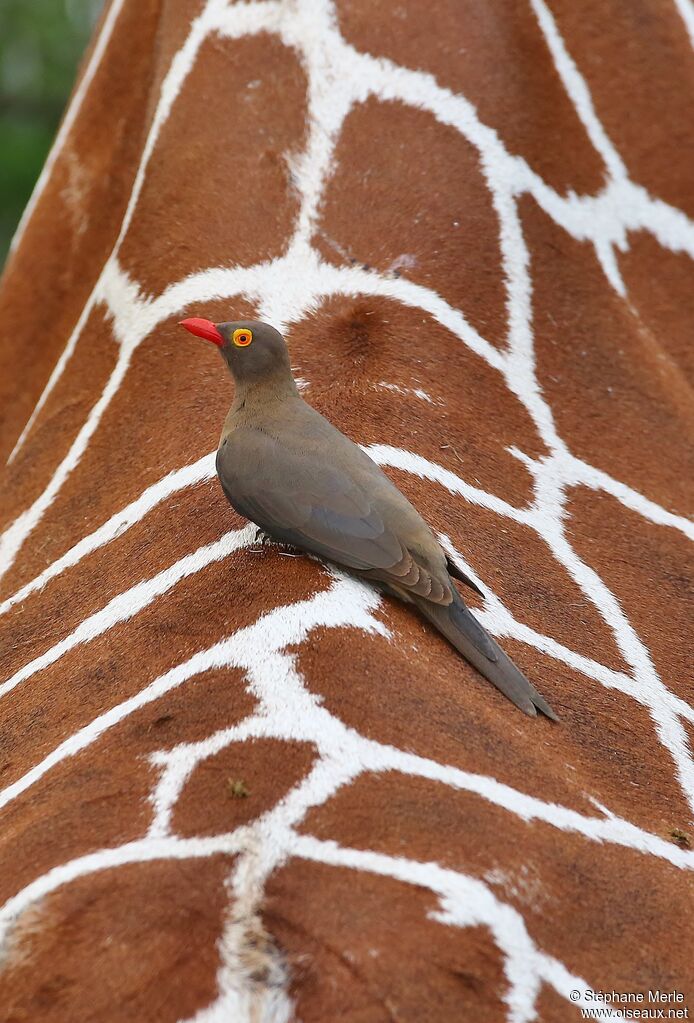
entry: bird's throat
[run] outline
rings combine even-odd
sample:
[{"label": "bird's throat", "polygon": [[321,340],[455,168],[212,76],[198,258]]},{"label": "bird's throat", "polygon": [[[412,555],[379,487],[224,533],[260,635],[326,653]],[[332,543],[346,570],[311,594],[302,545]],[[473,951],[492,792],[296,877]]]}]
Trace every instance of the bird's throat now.
[{"label": "bird's throat", "polygon": [[264,378],[255,381],[249,380],[235,381],[235,388],[233,402],[230,410],[231,414],[262,415],[275,408],[284,401],[295,399],[299,397],[299,392],[291,375],[280,373],[262,377]]}]

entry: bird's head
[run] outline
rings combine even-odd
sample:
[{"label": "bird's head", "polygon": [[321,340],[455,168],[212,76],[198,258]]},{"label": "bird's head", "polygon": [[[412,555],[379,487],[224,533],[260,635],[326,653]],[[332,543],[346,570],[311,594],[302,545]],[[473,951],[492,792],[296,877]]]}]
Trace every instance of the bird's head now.
[{"label": "bird's head", "polygon": [[283,337],[273,326],[260,321],[234,321],[215,324],[208,320],[200,318],[190,318],[179,322],[188,331],[217,345],[237,383],[252,384],[279,375],[292,377],[287,347]]}]

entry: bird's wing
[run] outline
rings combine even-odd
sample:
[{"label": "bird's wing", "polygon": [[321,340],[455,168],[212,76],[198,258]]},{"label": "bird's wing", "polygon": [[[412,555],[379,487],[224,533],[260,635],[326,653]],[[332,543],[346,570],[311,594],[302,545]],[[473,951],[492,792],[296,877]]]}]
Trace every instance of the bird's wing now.
[{"label": "bird's wing", "polygon": [[237,511],[277,538],[412,594],[443,604],[451,603],[452,595],[446,574],[433,571],[422,555],[412,550],[388,520],[392,517],[380,507],[377,498],[349,474],[336,466],[281,446],[270,435],[253,430],[217,454],[217,471],[226,496]]}]

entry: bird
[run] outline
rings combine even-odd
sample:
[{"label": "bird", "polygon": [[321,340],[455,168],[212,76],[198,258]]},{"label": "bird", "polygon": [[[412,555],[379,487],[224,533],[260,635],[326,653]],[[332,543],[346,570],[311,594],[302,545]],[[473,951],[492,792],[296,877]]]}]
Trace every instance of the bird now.
[{"label": "bird", "polygon": [[180,326],[217,346],[235,382],[233,401],[224,423],[215,462],[220,485],[233,508],[271,538],[330,562],[373,583],[391,595],[413,605],[490,682],[525,714],[535,717],[538,711],[553,721],[559,720],[549,704],[474,617],[453,579],[485,596],[473,580],[446,554],[428,524],[378,465],[359,447],[302,398],[292,374],[288,349],[282,334],[268,323],[252,320],[215,323],[197,316],[180,321]]}]

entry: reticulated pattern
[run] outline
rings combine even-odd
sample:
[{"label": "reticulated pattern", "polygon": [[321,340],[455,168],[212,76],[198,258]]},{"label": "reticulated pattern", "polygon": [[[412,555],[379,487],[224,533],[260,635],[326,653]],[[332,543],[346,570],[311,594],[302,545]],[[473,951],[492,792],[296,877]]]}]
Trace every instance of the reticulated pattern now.
[{"label": "reticulated pattern", "polygon": [[[614,640],[615,651],[601,659],[578,642],[574,648],[525,622],[496,596],[494,581],[480,577],[442,531],[443,544],[489,594],[478,616],[491,633],[534,649],[581,680],[570,701],[586,705],[600,689],[612,690],[648,717],[650,733],[685,804],[694,806],[694,773],[690,745],[694,709],[657,669],[651,652],[615,592],[579,549],[569,526],[569,505],[580,488],[605,495],[649,525],[691,538],[690,522],[571,451],[537,373],[533,304],[533,262],[523,212],[530,199],[567,236],[591,249],[613,293],[629,308],[632,299],[619,262],[633,233],[645,232],[665,250],[694,258],[694,223],[634,181],[596,113],[590,91],[544,0],[530,2],[563,88],[605,170],[604,186],[594,194],[559,193],[510,148],[465,96],[448,90],[432,75],[359,51],[342,34],[337,12],[327,0],[234,4],[208,0],[164,75],[117,240],[9,461],[31,445],[58,386],[68,382],[79,343],[93,317],[103,314],[115,342],[115,354],[102,388],[34,499],[11,520],[0,537],[0,573],[17,571],[53,508],[104,429],[110,408],[129,381],[135,353],[160,326],[194,307],[202,316],[211,302],[242,301],[282,329],[295,327],[337,296],[372,299],[426,317],[484,362],[528,415],[544,450],[540,455],[509,444],[509,453],[530,476],[532,499],[518,505],[474,482],[475,465],[465,461],[467,479],[414,450],[378,442],[364,445],[378,462],[445,494],[464,518],[466,504],[534,534]],[[511,819],[551,828],[556,844],[570,838],[663,862],[677,881],[694,865],[694,853],[605,806],[588,791],[595,814],[537,796],[508,781],[415,752],[411,745],[376,739],[371,727],[357,728],[318,693],[302,668],[302,650],[333,630],[389,648],[395,635],[377,614],[381,599],[373,590],[334,571],[316,583],[308,565],[304,599],[251,606],[249,620],[230,631],[215,621],[216,640],[157,672],[143,662],[122,693],[55,742],[38,742],[27,767],[0,790],[2,813],[31,800],[37,786],[99,749],[111,733],[144,709],[216,672],[236,672],[251,701],[238,721],[146,752],[153,780],[146,794],[150,814],[138,836],[65,859],[8,893],[0,914],[1,938],[11,950],[15,929],[42,899],[98,872],[156,861],[231,858],[225,886],[228,906],[218,947],[217,997],[187,1018],[202,1021],[295,1019],[294,971],[267,936],[261,918],[271,882],[286,865],[301,861],[386,878],[432,894],[431,918],[451,929],[486,928],[502,959],[505,1014],[515,1023],[536,1018],[543,991],[550,989],[570,1006],[590,1005],[570,994],[602,983],[542,946],[517,904],[503,896],[504,878],[465,871],[409,854],[348,845],[311,827],[315,812],[369,777],[426,780],[449,791],[474,796]],[[296,58],[306,79],[306,135],[303,149],[287,158],[296,204],[292,232],[280,255],[248,265],[211,266],[170,282],[158,295],[133,275],[123,255],[157,146],[208,41],[271,37]],[[495,344],[457,307],[432,288],[407,278],[408,259],[388,272],[325,258],[321,216],[346,121],[355,109],[371,100],[416,110],[461,136],[474,149],[498,226],[506,325],[504,344]],[[248,526],[209,537],[197,547],[193,530],[163,568],[116,593],[64,628],[61,620],[22,655],[0,686],[0,698],[10,703],[57,671],[99,642],[128,643],[128,628],[194,577],[208,578],[210,591],[219,593],[224,577],[214,573],[253,544],[254,527]],[[310,764],[264,812],[227,831],[192,834],[176,825],[181,799],[201,768],[225,752],[262,739],[312,749]],[[0,606],[0,616],[18,616],[62,578],[76,579],[117,543],[214,476],[214,453],[169,472],[60,553],[34,577],[21,577]],[[40,210],[41,194],[122,16],[123,0],[113,1],[29,211]],[[407,403],[437,405],[426,390],[378,380],[373,385]]]}]

